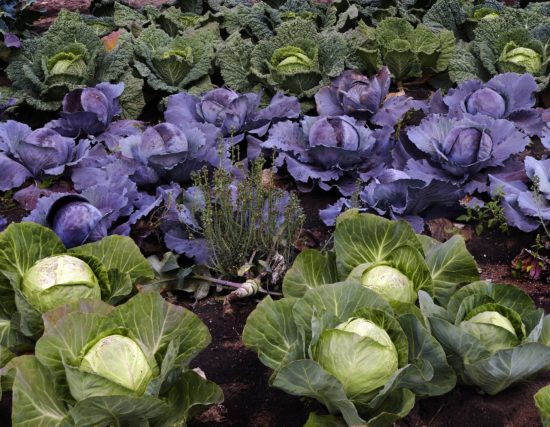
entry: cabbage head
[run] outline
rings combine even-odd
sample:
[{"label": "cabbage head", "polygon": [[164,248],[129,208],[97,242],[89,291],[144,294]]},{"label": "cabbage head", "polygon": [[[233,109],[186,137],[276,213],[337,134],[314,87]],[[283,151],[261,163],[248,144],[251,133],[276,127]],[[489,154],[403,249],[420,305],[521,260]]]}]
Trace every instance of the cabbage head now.
[{"label": "cabbage head", "polygon": [[[210,404],[220,402],[223,396],[220,388],[189,368],[189,362],[209,344],[210,336],[206,327],[197,316],[185,309],[166,303],[158,293],[143,293],[135,296],[126,303],[115,308],[99,300],[85,299],[65,305],[46,314],[43,319],[49,326],[37,343],[34,356],[27,355],[13,358],[0,373],[6,375],[14,375],[12,412],[15,426],[22,426],[36,419],[52,422],[62,420],[65,426],[128,425],[139,420],[153,426],[185,425],[192,416]],[[147,313],[148,322],[143,322],[143,313]]]},{"label": "cabbage head", "polygon": [[362,281],[363,286],[371,289],[381,295],[386,299],[390,301],[397,301],[409,303],[415,303],[417,296],[412,281],[404,274],[397,269],[389,266],[381,265],[368,270],[363,274]]},{"label": "cabbage head", "polygon": [[[336,377],[343,385],[347,396],[351,398],[369,393],[385,385],[398,368],[398,353],[390,337],[386,331],[371,321],[360,318],[353,318],[338,325],[333,329],[325,330],[314,348],[313,357],[324,369]],[[351,353],[354,357],[350,358]]]},{"label": "cabbage head", "polygon": [[[537,82],[539,91],[544,89],[550,80],[549,73],[548,29],[550,25],[550,17],[534,8],[514,8],[506,7],[501,10],[497,16],[493,16],[489,19],[483,19],[478,22],[473,35],[473,40],[469,43],[463,43],[456,50],[449,63],[449,75],[452,81],[459,82],[474,79],[487,80],[491,77],[501,73],[511,72],[532,74]],[[518,97],[524,96],[518,92]]]},{"label": "cabbage head", "polygon": [[334,250],[326,253],[313,250],[306,250],[299,254],[283,281],[283,292],[286,297],[302,297],[307,290],[327,283],[344,282],[353,282],[375,292],[392,305],[413,307],[418,298],[418,291],[422,290],[435,297],[438,302],[446,303],[459,285],[480,279],[475,261],[466,248],[464,241],[460,236],[456,236],[443,243],[422,235],[417,235],[411,225],[404,220],[392,221],[373,214],[363,213],[356,209],[350,209],[336,218],[336,228],[334,232]]},{"label": "cabbage head", "polygon": [[216,44],[220,39],[218,24],[210,24],[196,30],[189,29],[181,35],[172,37],[158,27],[151,26],[142,31],[136,41],[137,58],[135,62],[135,68],[154,90],[172,93],[176,93],[184,90],[191,91],[196,88],[198,92],[203,92],[212,87],[209,76],[212,66]]},{"label": "cabbage head", "polygon": [[80,259],[69,255],[57,255],[39,260],[24,274],[21,286],[22,293],[33,306],[41,312],[45,312],[51,309],[56,308],[69,302],[87,298],[100,299],[101,291],[98,280],[90,266]]},{"label": "cabbage head", "polygon": [[419,295],[421,311],[429,320],[433,335],[440,342],[459,377],[463,383],[477,386],[487,393],[493,395],[498,393],[517,382],[523,381],[539,372],[546,371],[550,360],[550,317],[546,316],[541,308],[537,308],[531,298],[520,289],[512,285],[483,282],[472,283],[458,290],[450,299],[445,308],[436,306],[428,295],[421,291]]},{"label": "cabbage head", "polygon": [[[2,309],[0,313],[0,324],[5,327],[4,333],[0,334],[0,347],[5,346],[17,353],[21,352],[20,339],[33,344],[44,332],[44,315],[52,310],[68,303],[75,303],[83,299],[102,300],[109,304],[115,305],[126,299],[133,290],[133,284],[139,279],[153,278],[154,272],[135,243],[128,237],[114,235],[95,242],[73,247],[68,249],[52,229],[33,222],[11,223],[0,235],[0,281],[3,285]],[[16,341],[13,336],[19,337]],[[72,232],[78,234],[78,230]]]}]

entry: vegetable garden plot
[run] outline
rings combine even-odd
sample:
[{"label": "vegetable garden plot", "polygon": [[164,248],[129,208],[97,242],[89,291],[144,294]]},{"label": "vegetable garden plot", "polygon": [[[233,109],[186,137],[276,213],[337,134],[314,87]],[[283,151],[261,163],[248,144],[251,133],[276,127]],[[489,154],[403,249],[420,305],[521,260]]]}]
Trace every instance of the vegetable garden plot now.
[{"label": "vegetable garden plot", "polygon": [[[492,416],[472,422],[530,426],[547,419],[545,392],[550,364],[549,309],[550,234],[548,225],[550,124],[549,72],[550,8],[547,3],[458,2],[453,0],[390,2],[292,0],[252,2],[233,0],[170,1],[163,6],[106,0],[90,2],[88,10],[49,10],[38,1],[6,2],[0,7],[0,355],[4,416],[13,425],[144,425],[419,425],[472,424],[455,400]],[[513,399],[523,402],[524,411],[509,412]],[[113,358],[125,368],[113,372]]]}]

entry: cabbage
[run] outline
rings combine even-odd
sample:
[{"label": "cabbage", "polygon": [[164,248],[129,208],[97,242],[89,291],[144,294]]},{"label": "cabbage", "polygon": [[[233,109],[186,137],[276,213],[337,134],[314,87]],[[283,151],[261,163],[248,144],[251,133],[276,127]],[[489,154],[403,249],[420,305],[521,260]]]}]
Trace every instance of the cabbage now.
[{"label": "cabbage", "polygon": [[21,287],[21,291],[31,305],[42,313],[70,302],[86,298],[101,299],[101,292],[98,280],[90,266],[78,258],[68,255],[59,255],[41,259],[32,266],[23,276]]},{"label": "cabbage", "polygon": [[469,319],[461,322],[459,326],[478,339],[493,353],[503,349],[513,347],[519,343],[517,335],[511,322],[506,317],[495,311],[486,311],[475,315]]},{"label": "cabbage", "polygon": [[95,374],[135,392],[139,395],[143,394],[147,385],[153,376],[153,372],[146,357],[138,344],[133,340],[127,337],[120,335],[110,335],[101,339],[91,347],[83,358],[80,368],[83,371]]},{"label": "cabbage", "polygon": [[324,331],[314,350],[313,357],[324,369],[336,377],[343,385],[347,396],[351,399],[358,396],[367,394],[385,385],[398,368],[398,355],[394,344],[386,331],[371,321],[360,318],[354,318],[340,324],[333,329]]},{"label": "cabbage", "polygon": [[363,286],[371,289],[379,294],[389,301],[396,301],[410,303],[414,303],[417,298],[414,285],[408,277],[398,270],[392,267],[381,265],[368,270],[363,276],[362,281]]}]

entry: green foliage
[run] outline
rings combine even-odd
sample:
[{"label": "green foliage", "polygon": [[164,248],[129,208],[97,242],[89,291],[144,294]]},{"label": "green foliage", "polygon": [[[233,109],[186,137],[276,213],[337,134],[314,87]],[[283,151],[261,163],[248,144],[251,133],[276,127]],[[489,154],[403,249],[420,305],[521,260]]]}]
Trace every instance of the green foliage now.
[{"label": "green foliage", "polygon": [[[417,236],[409,224],[403,221],[390,221],[371,214],[361,214],[354,210],[350,210],[338,217],[334,238],[334,251],[326,254],[312,250],[302,252],[289,270],[283,282],[283,291],[285,296],[302,297],[307,290],[339,281],[349,281],[363,285],[370,271],[383,267],[395,274],[405,278],[414,290],[414,298],[408,303],[415,303],[416,293],[420,288],[435,296],[439,302],[446,303],[459,284],[479,279],[479,274],[474,260],[465,247],[464,241],[459,235],[442,244],[426,236]],[[400,303],[394,288],[380,294],[394,303]],[[410,293],[402,291],[406,296]]]},{"label": "green foliage", "polygon": [[544,427],[548,427],[550,424],[550,386],[547,386],[540,389],[534,396],[535,404],[539,412],[543,426]]},{"label": "green foliage", "polygon": [[40,110],[57,110],[61,105],[61,101],[67,92],[81,87],[92,86],[102,81],[119,82],[128,68],[133,54],[132,44],[130,35],[126,33],[120,37],[115,48],[111,51],[107,51],[93,28],[85,24],[77,13],[63,11],[46,33],[39,37],[24,39],[21,48],[7,67],[6,72],[16,90],[15,97]]},{"label": "green foliage", "polygon": [[256,273],[270,267],[271,262],[277,254],[283,257],[286,264],[291,261],[294,251],[294,246],[302,227],[305,217],[295,194],[289,194],[275,187],[271,176],[267,176],[263,170],[264,161],[261,157],[251,167],[244,179],[234,184],[232,175],[222,168],[216,170],[210,180],[207,170],[195,177],[195,184],[206,194],[212,194],[212,198],[207,198],[204,208],[201,213],[202,233],[207,242],[210,255],[207,267],[224,277],[244,276],[244,272]]},{"label": "green foliage", "polygon": [[451,297],[445,309],[435,305],[429,296],[424,292],[420,292],[420,305],[422,312],[429,320],[432,332],[448,354],[448,358],[462,382],[480,387],[485,392],[492,395],[496,394],[513,384],[526,379],[540,371],[546,370],[550,360],[550,349],[547,338],[550,324],[542,309],[537,309],[531,298],[516,286],[483,282],[474,282],[460,289]]},{"label": "green foliage", "polygon": [[184,90],[192,91],[193,87],[200,85],[202,91],[211,85],[209,76],[215,52],[215,45],[221,40],[217,24],[209,24],[196,30],[189,29],[181,35],[173,37],[161,29],[154,26],[149,27],[142,31],[136,41],[136,53],[138,57],[135,61],[135,68],[153,89],[164,92],[175,93]]},{"label": "green foliage", "polygon": [[417,77],[444,72],[448,68],[449,61],[455,50],[455,40],[452,32],[445,30],[434,32],[426,26],[420,24],[415,27],[403,18],[386,18],[373,28],[360,21],[357,29],[350,31],[347,35],[350,48],[353,53],[350,59],[351,65],[371,74],[376,73],[383,65],[387,65],[395,79],[402,81]]},{"label": "green foliage", "polygon": [[456,218],[459,221],[469,223],[475,223],[475,231],[478,236],[482,234],[485,229],[493,229],[498,228],[499,231],[506,233],[509,231],[508,225],[504,213],[501,201],[502,196],[497,195],[490,201],[481,205],[466,206],[466,213]]},{"label": "green foliage", "polygon": [[473,32],[473,40],[463,48],[457,50],[449,66],[449,73],[452,80],[458,82],[472,78],[480,78],[485,80],[494,75],[509,71],[522,73],[531,72],[537,80],[541,89],[547,86],[549,80],[548,76],[550,47],[548,40],[550,33],[550,17],[537,12],[536,9],[519,9],[505,8],[496,15],[480,20]]},{"label": "green foliage", "polygon": [[221,48],[218,59],[223,77],[231,88],[238,90],[252,87],[259,82],[268,88],[273,92],[280,90],[287,94],[296,96],[302,100],[310,99],[321,86],[327,83],[343,71],[347,54],[347,49],[343,35],[333,30],[319,31],[313,21],[297,18],[286,22],[279,26],[275,36],[260,40],[251,51],[243,47],[251,42],[234,33]]},{"label": "green foliage", "polygon": [[221,388],[189,369],[189,362],[210,343],[210,333],[198,317],[186,309],[169,304],[158,293],[144,293],[136,296],[116,309],[98,300],[84,300],[63,306],[46,314],[43,319],[48,327],[37,343],[34,356],[27,355],[13,358],[1,372],[12,379],[13,402],[12,419],[14,427],[29,425],[30,420],[39,419],[48,425],[80,426],[122,425],[139,420],[153,426],[185,425],[190,418],[208,405],[220,402],[223,398]]},{"label": "green foliage", "polygon": [[247,347],[257,352],[261,361],[274,370],[271,380],[272,385],[294,395],[315,398],[327,408],[332,417],[326,418],[311,416],[307,425],[342,425],[335,417],[340,415],[347,425],[390,425],[407,414],[414,407],[415,395],[427,396],[444,394],[454,386],[456,379],[452,370],[446,361],[444,352],[419,319],[410,313],[399,314],[374,292],[358,284],[345,282],[317,286],[306,291],[301,298],[287,297],[275,302],[267,296],[249,317],[243,332],[243,341]]},{"label": "green foliage", "polygon": [[[3,330],[0,344],[9,348],[13,351],[20,351],[22,345],[28,347],[31,342],[40,336],[44,328],[42,315],[46,310],[83,297],[96,297],[113,304],[121,302],[132,292],[134,283],[141,278],[153,278],[153,271],[131,238],[120,236],[110,236],[100,241],[67,250],[52,230],[31,222],[25,222],[10,225],[7,229],[0,233],[0,294],[2,298],[0,305],[0,323]],[[63,282],[62,276],[46,275],[53,265],[46,265],[45,272],[40,278],[33,277],[47,264],[59,259],[59,254],[79,264],[85,263],[92,270],[85,269],[85,274],[89,277],[81,283],[74,282],[74,277],[67,283]],[[58,274],[65,269],[65,264],[53,264]]]}]

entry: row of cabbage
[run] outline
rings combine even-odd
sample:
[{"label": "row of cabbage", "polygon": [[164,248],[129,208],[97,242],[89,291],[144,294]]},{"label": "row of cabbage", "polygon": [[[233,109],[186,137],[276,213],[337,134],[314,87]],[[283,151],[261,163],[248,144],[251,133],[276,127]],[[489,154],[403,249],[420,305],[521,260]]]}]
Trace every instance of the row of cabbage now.
[{"label": "row of cabbage", "polygon": [[[9,30],[10,19],[3,20],[4,49],[12,48],[7,71],[16,100],[40,110],[58,110],[65,93],[78,87],[91,86],[104,81],[113,83],[124,81],[128,89],[122,101],[125,115],[135,119],[147,98],[142,91],[144,84],[161,96],[186,90],[198,94],[220,84],[240,92],[256,91],[262,87],[271,95],[281,91],[299,98],[306,112],[312,107],[312,96],[347,68],[373,75],[383,65],[387,65],[395,81],[403,82],[420,78],[438,87],[448,87],[454,83],[477,78],[484,80],[503,72],[531,73],[542,90],[548,83],[548,36],[550,32],[550,8],[547,2],[530,4],[526,9],[508,7],[494,1],[480,2],[452,0],[442,0],[414,6],[414,2],[366,2],[359,0],[314,1],[298,0],[247,2],[229,0],[216,2],[207,9],[186,2],[161,10],[151,6],[136,10],[116,2],[100,2],[90,16],[64,12],[46,33],[37,37],[14,23],[13,32],[20,32],[21,39]],[[3,15],[18,15],[12,8]]]},{"label": "row of cabbage", "polygon": [[[338,217],[334,237],[334,250],[324,253],[310,249],[301,253],[285,277],[283,286],[284,298],[275,301],[266,297],[249,316],[243,334],[244,344],[256,352],[263,364],[272,369],[271,385],[293,395],[317,399],[325,406],[328,414],[311,413],[305,426],[388,426],[411,412],[417,398],[442,395],[453,389],[457,382],[477,387],[491,396],[550,368],[550,318],[517,286],[480,281],[475,262],[466,249],[461,237],[456,236],[443,244],[423,235],[419,235],[404,221],[393,221],[351,210]],[[547,391],[541,390],[535,398],[546,424],[549,409]]]},{"label": "row of cabbage", "polygon": [[91,244],[67,249],[51,229],[32,223],[11,224],[0,236],[0,361],[1,391],[12,391],[12,423],[13,427],[33,425],[64,426],[164,426],[185,425],[189,419],[211,404],[220,402],[223,398],[221,388],[206,379],[201,370],[189,368],[191,360],[208,345],[211,339],[208,329],[197,316],[185,308],[168,303],[157,293],[136,293],[135,286],[141,280],[153,277],[153,271],[133,241],[127,237],[113,236]]},{"label": "row of cabbage", "polygon": [[[7,204],[11,198],[30,213],[23,219],[51,227],[69,248],[113,234],[128,235],[139,220],[158,215],[156,227],[168,248],[204,264],[209,254],[201,235],[201,215],[207,195],[191,183],[193,174],[203,169],[221,168],[233,176],[236,183],[246,175],[251,161],[263,155],[273,160],[273,171],[293,177],[299,192],[336,190],[343,197],[319,212],[326,225],[334,225],[336,216],[347,208],[356,207],[395,219],[404,218],[420,233],[426,219],[458,216],[465,196],[470,206],[479,206],[493,198],[498,199],[507,223],[524,231],[533,231],[550,218],[548,161],[528,156],[519,160],[527,146],[539,138],[544,146],[550,145],[550,113],[536,106],[537,83],[531,74],[503,73],[486,82],[470,79],[444,94],[437,90],[429,101],[419,101],[403,94],[390,93],[390,72],[385,67],[370,78],[354,71],[346,71],[314,95],[318,115],[303,115],[298,98],[278,93],[263,106],[260,93],[239,93],[222,87],[197,96],[182,92],[167,98],[164,122],[152,126],[137,120],[115,119],[121,112],[120,100],[124,92],[124,84],[101,83],[92,88],[77,89],[65,95],[60,117],[35,130],[23,123],[11,120],[0,123],[0,189]],[[282,216],[289,197],[282,195],[279,206]],[[9,221],[0,217],[0,227]]]},{"label": "row of cabbage", "polygon": [[[442,395],[453,389],[457,382],[475,386],[492,395],[550,368],[550,317],[516,286],[480,281],[476,264],[459,235],[443,243],[416,233],[409,224],[351,210],[339,216],[334,235],[334,250],[323,253],[312,249],[302,252],[284,278],[282,300],[264,299],[250,315],[243,332],[243,340],[273,372],[270,384],[294,395],[315,398],[325,405],[330,415],[311,413],[306,426],[386,426],[407,415],[417,398]],[[12,425],[23,426],[38,419],[53,426],[143,425],[158,426],[183,425],[206,406],[223,400],[221,390],[198,370],[189,369],[189,362],[211,341],[208,330],[198,317],[185,309],[165,302],[158,293],[135,293],[135,286],[154,273],[131,239],[116,235],[67,250],[52,230],[33,223],[12,224],[0,234],[1,335],[0,350],[2,390],[13,390]],[[543,415],[549,410],[542,390],[536,398]]]}]

